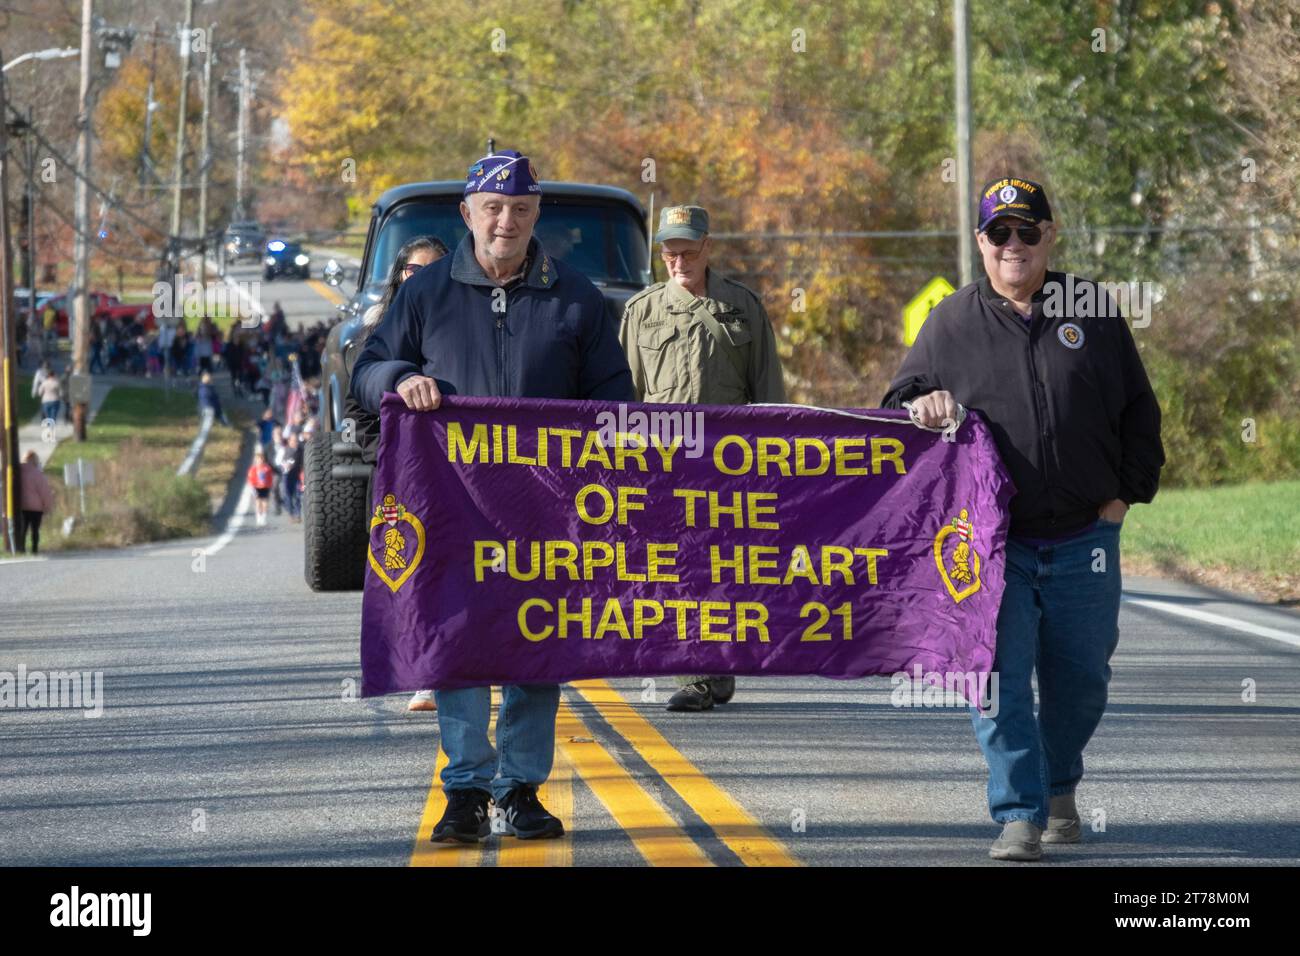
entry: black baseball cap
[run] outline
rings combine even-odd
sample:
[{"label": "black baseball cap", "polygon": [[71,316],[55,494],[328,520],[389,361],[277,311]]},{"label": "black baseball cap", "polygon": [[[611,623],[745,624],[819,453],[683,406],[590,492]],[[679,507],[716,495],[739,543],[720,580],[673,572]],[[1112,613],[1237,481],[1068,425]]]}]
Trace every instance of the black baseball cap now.
[{"label": "black baseball cap", "polygon": [[1043,220],[1052,221],[1052,212],[1043,188],[1039,183],[1012,177],[1005,177],[990,182],[982,189],[977,230],[983,232],[991,222],[1000,217],[1011,216],[1035,223]]}]

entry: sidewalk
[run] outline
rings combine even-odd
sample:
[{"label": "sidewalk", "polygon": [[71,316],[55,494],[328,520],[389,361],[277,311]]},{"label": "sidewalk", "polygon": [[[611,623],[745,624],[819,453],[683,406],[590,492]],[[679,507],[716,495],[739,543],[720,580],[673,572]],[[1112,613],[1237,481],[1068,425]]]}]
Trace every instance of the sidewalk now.
[{"label": "sidewalk", "polygon": [[[193,394],[197,387],[198,375],[183,377],[146,377],[120,372],[102,372],[93,375],[91,399],[88,408],[88,425],[92,422],[108,394],[114,386],[134,388],[155,388],[165,390],[181,390]],[[52,441],[45,441],[40,413],[29,422],[19,428],[19,460],[30,450],[35,450],[43,468],[61,442],[73,436],[73,426],[61,419],[56,425]],[[67,359],[61,358],[54,362],[55,374],[61,374]],[[218,381],[219,392],[224,400],[230,392],[228,385],[222,390],[224,379]]]},{"label": "sidewalk", "polygon": [[[28,451],[35,451],[43,469],[60,442],[71,438],[74,433],[72,424],[63,420],[61,408],[59,421],[55,423],[52,439],[47,442],[41,417],[39,413],[27,424],[20,426],[18,433],[19,443],[19,460],[25,457]],[[96,415],[113,386],[96,378],[92,382],[91,396],[88,408],[87,424],[93,423]]]}]

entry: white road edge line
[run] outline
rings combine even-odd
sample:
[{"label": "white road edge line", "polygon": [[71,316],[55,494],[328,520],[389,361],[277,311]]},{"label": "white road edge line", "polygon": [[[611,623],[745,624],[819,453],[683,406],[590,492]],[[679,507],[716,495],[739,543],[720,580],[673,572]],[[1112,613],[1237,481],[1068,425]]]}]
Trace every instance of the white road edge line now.
[{"label": "white road edge line", "polygon": [[242,527],[246,518],[253,499],[253,493],[251,485],[245,484],[242,491],[234,513],[227,524],[226,528],[216,540],[202,551],[207,556],[214,555],[225,547],[232,540]]},{"label": "white road edge line", "polygon": [[1191,608],[1156,600],[1133,598],[1124,596],[1124,602],[1162,612],[1228,628],[1256,636],[1278,640],[1295,647],[1300,647],[1300,634],[1254,624],[1223,615]]},{"label": "white road edge line", "polygon": [[[234,278],[227,274],[220,279],[235,292],[243,302],[248,304],[253,315],[260,316],[265,314],[260,297],[245,291]],[[217,263],[208,258],[207,264],[214,272],[218,272]],[[244,316],[240,316],[242,326]]]},{"label": "white road edge line", "polygon": [[[253,493],[250,485],[245,483],[234,513],[221,535],[202,552],[207,556],[214,555],[224,548],[232,540],[242,527],[252,505]],[[245,291],[228,273],[222,280],[246,303],[250,306],[253,314],[259,316],[265,314],[259,297]],[[208,260],[209,265],[216,271],[216,263]]]}]

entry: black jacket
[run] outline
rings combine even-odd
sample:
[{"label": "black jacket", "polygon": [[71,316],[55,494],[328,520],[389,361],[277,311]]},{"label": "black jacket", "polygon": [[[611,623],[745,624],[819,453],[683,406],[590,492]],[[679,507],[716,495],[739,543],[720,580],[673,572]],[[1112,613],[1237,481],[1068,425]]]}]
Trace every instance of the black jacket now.
[{"label": "black jacket", "polygon": [[[421,374],[434,378],[443,394],[627,401],[635,400],[629,367],[617,335],[617,324],[598,289],[584,275],[547,255],[535,238],[529,242],[530,266],[526,277],[505,290],[486,277],[474,256],[472,233],[466,235],[454,253],[426,266],[401,285],[389,309],[368,339],[351,376],[351,390],[362,407],[377,414],[383,394],[409,376]],[[504,311],[492,308],[503,297]]]},{"label": "black jacket", "polygon": [[[1077,531],[1096,519],[1099,506],[1116,497],[1128,503],[1152,501],[1165,458],[1160,436],[1160,411],[1126,321],[1101,289],[1089,280],[1069,277],[1076,296],[1085,285],[1093,285],[1094,302],[1108,302],[1110,317],[1084,317],[1070,314],[1082,310],[1094,315],[1104,310],[1052,309],[1053,315],[1044,314],[1044,291],[1035,294],[1030,326],[993,289],[987,277],[955,292],[936,305],[904,360],[882,404],[890,409],[934,390],[948,390],[958,402],[981,413],[989,425],[1002,458],[1019,493],[1011,501],[1011,534],[1034,538],[1053,538]],[[1044,288],[1051,291],[1053,281],[1069,289],[1065,273],[1048,272]]]},{"label": "black jacket", "polygon": [[[344,402],[343,414],[345,419],[351,419],[354,424],[354,439],[360,447],[362,461],[371,464],[376,464],[379,439],[379,416],[364,409],[349,386]],[[363,328],[343,351],[343,363],[351,383],[355,372],[355,365],[369,337],[372,328]]]}]

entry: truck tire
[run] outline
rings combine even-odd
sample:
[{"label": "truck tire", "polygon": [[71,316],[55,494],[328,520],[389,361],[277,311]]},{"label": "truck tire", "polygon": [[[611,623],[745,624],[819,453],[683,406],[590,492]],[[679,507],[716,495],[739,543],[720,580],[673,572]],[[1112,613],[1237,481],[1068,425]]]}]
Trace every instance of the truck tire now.
[{"label": "truck tire", "polygon": [[359,479],[335,479],[330,474],[336,461],[332,451],[333,436],[329,432],[317,430],[310,438],[306,446],[304,468],[303,522],[305,549],[305,580],[314,591],[338,591],[361,590],[364,584],[369,533],[367,482]]}]

